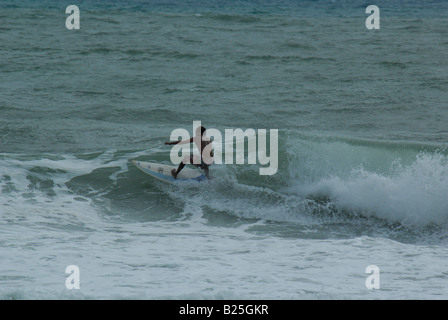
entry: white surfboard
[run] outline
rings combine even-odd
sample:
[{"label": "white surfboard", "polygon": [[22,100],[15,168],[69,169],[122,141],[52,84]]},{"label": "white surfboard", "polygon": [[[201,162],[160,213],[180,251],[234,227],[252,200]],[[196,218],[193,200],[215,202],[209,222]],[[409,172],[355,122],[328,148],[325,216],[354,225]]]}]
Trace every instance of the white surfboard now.
[{"label": "white surfboard", "polygon": [[142,171],[147,174],[153,177],[162,181],[171,183],[175,183],[183,181],[202,181],[207,180],[205,174],[197,170],[192,169],[188,168],[184,168],[178,175],[176,179],[172,176],[171,171],[173,169],[177,169],[177,166],[173,166],[169,165],[147,162],[132,160],[133,164]]}]

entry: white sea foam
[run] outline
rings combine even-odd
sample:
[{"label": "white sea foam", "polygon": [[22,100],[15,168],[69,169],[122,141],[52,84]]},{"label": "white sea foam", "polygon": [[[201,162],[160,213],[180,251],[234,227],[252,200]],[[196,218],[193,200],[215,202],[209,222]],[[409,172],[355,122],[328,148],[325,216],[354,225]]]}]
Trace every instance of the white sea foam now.
[{"label": "white sea foam", "polygon": [[430,154],[426,153],[417,154],[415,161],[409,165],[401,165],[398,161],[391,165],[390,175],[367,171],[361,167],[353,169],[349,175],[343,177],[337,176],[322,179],[305,187],[306,192],[314,194],[324,194],[329,196],[332,202],[340,208],[357,214],[370,215],[405,224],[418,225],[448,223],[448,169],[447,160],[444,155],[437,153]]},{"label": "white sea foam", "polygon": [[[109,177],[112,183],[116,182],[117,175],[127,170],[127,158],[113,159],[115,150],[110,150],[88,160],[70,155],[57,156],[49,155],[36,157],[21,155],[3,155],[0,159],[0,190],[3,194],[0,198],[0,212],[4,217],[13,218],[19,216],[28,219],[37,218],[36,222],[44,217],[51,218],[78,215],[82,213],[83,219],[98,217],[90,197],[73,192],[67,185],[73,178],[88,174],[99,168],[117,168]],[[95,193],[99,190],[91,190]]]},{"label": "white sea foam", "polygon": [[288,133],[286,141],[287,152],[289,186],[284,190],[287,193],[310,199],[320,199],[336,210],[343,211],[355,216],[370,216],[384,219],[392,223],[398,222],[404,225],[421,226],[448,223],[448,163],[446,150],[437,150],[433,147],[416,144],[402,144],[377,141],[353,140],[320,136],[299,136]]}]

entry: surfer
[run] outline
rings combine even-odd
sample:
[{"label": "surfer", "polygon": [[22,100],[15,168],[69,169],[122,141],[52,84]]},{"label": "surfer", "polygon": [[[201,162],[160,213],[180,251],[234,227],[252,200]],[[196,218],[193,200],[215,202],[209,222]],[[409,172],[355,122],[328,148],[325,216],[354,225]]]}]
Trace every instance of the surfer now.
[{"label": "surfer", "polygon": [[209,171],[209,167],[213,162],[214,158],[213,150],[209,147],[204,154],[205,147],[213,142],[205,134],[206,128],[202,126],[196,128],[196,135],[188,140],[179,141],[165,142],[165,145],[185,144],[190,143],[195,143],[200,153],[201,157],[193,155],[185,156],[179,165],[177,169],[172,169],[171,173],[176,180],[176,178],[180,171],[184,168],[187,163],[189,163],[204,170],[206,177],[210,180]]}]

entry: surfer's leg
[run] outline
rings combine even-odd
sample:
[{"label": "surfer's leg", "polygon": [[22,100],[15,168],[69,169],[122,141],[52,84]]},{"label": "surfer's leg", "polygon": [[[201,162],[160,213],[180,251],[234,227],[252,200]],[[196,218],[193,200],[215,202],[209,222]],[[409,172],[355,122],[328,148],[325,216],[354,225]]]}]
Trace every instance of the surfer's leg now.
[{"label": "surfer's leg", "polygon": [[190,156],[190,164],[194,165],[194,166],[202,169],[202,160],[197,156],[194,155]]},{"label": "surfer's leg", "polygon": [[207,178],[210,179],[209,172],[209,165],[205,162],[203,158],[201,158],[201,164],[196,166],[200,167],[203,171],[204,169],[204,172]]},{"label": "surfer's leg", "polygon": [[205,165],[202,167],[204,171],[207,178],[210,179],[209,172],[209,166]]},{"label": "surfer's leg", "polygon": [[176,169],[172,169],[171,173],[176,180],[177,176],[181,170],[185,167],[185,164],[182,162],[181,162],[178,167],[176,171]]},{"label": "surfer's leg", "polygon": [[178,170],[172,169],[171,173],[176,180],[177,176],[182,169],[184,168],[186,163],[193,163],[193,157],[192,155],[190,156],[185,156],[181,163],[179,165],[177,169]]}]

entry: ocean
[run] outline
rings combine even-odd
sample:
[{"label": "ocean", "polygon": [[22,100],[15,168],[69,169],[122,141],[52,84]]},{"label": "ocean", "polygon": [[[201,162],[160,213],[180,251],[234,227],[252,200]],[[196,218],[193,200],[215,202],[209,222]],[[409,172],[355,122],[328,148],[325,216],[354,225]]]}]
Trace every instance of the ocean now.
[{"label": "ocean", "polygon": [[[62,1],[0,0],[0,299],[62,299],[271,300],[448,299],[448,1],[358,1],[342,0],[154,1],[144,0]],[[221,131],[233,128],[278,130],[278,171],[273,175],[259,175],[260,164],[215,164],[210,167],[211,182],[167,184],[142,173],[130,161],[136,160],[170,164],[171,146],[165,145],[174,129],[183,128],[193,134],[193,120]],[[373,4],[380,8],[380,29],[366,28],[366,6]],[[68,29],[66,7],[74,3],[79,7],[80,29]]]}]

